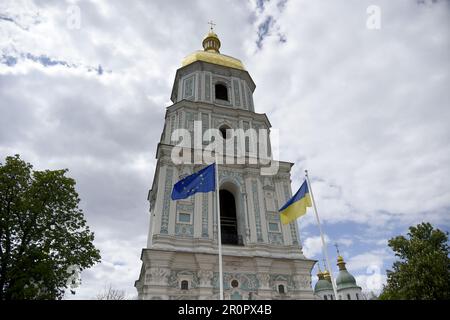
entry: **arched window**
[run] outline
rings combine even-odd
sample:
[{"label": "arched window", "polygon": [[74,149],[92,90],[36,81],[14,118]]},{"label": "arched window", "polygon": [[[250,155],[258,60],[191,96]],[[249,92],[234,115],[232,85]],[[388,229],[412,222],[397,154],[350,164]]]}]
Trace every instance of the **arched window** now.
[{"label": "arched window", "polygon": [[347,299],[350,300],[351,300],[351,295],[349,294],[347,294]]},{"label": "arched window", "polygon": [[359,295],[360,294],[356,293],[356,299],[359,300]]},{"label": "arched window", "polygon": [[324,300],[328,300],[328,299],[327,295],[324,295]]},{"label": "arched window", "polygon": [[181,290],[188,290],[189,288],[189,282],[186,280],[182,280],[181,283]]},{"label": "arched window", "polygon": [[331,294],[330,296],[330,300],[334,300],[334,296]]},{"label": "arched window", "polygon": [[278,285],[278,290],[280,294],[285,294],[285,288],[283,284],[279,284],[281,285]]},{"label": "arched window", "polygon": [[215,98],[218,99],[228,101],[228,90],[226,86],[220,83],[216,83],[218,84],[215,84]]},{"label": "arched window", "polygon": [[222,244],[239,245],[239,241],[237,225],[236,204],[234,194],[226,190],[223,189],[219,191],[220,201],[221,228]]},{"label": "arched window", "polygon": [[227,130],[231,129],[230,128],[230,127],[226,125],[222,125],[219,129],[220,132],[223,139],[227,139],[229,135],[227,134]]}]

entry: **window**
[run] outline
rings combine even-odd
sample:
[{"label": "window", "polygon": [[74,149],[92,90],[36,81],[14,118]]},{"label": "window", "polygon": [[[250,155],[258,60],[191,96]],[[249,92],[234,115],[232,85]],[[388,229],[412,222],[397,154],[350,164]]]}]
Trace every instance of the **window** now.
[{"label": "window", "polygon": [[188,290],[189,288],[189,282],[186,280],[182,280],[181,283],[181,290]]},{"label": "window", "polygon": [[351,300],[351,295],[349,294],[347,294],[347,299],[350,300]]},{"label": "window", "polygon": [[236,205],[235,197],[233,193],[225,189],[219,190],[220,204],[220,212],[221,230],[221,234],[222,244],[235,245],[242,245],[242,238],[238,232],[238,227]]},{"label": "window", "polygon": [[239,286],[239,282],[238,281],[234,279],[234,280],[231,281],[231,285],[234,289],[235,288]]},{"label": "window", "polygon": [[324,295],[324,300],[328,300],[328,299],[327,295]]},{"label": "window", "polygon": [[334,300],[334,296],[331,294],[330,296],[330,300]]},{"label": "window", "polygon": [[272,222],[269,222],[269,231],[274,232],[279,232],[279,227],[278,223],[274,222],[276,223]]},{"label": "window", "polygon": [[227,139],[229,135],[228,136],[227,130],[228,130],[231,128],[226,125],[224,125],[219,128],[219,130],[221,135],[223,139]]},{"label": "window", "polygon": [[215,98],[217,99],[224,100],[228,101],[228,91],[226,86],[222,84],[219,83],[215,85]]},{"label": "window", "polygon": [[339,296],[339,300],[342,300],[342,296],[340,294]]},{"label": "window", "polygon": [[184,213],[180,212],[179,214],[178,212],[178,221],[176,222],[181,223],[191,224],[191,214],[189,213]]},{"label": "window", "polygon": [[280,284],[279,286],[278,284],[278,292],[281,294],[285,294],[285,289],[284,285]]},{"label": "window", "polygon": [[356,293],[356,299],[359,300],[359,295],[360,294]]}]

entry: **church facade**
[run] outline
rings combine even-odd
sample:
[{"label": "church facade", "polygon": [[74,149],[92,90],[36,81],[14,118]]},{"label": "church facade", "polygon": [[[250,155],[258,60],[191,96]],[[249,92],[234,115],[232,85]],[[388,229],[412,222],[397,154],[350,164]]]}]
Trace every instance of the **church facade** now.
[{"label": "church facade", "polygon": [[[193,135],[196,124],[201,123],[200,133],[212,128],[218,129],[224,140],[231,139],[227,136],[230,129],[265,129],[270,132],[270,122],[265,114],[256,113],[253,101],[254,82],[239,60],[220,53],[220,41],[212,29],[203,40],[204,50],[194,52],[183,60],[182,67],[177,70],[171,96],[173,104],[167,108],[164,128],[156,152],[157,163],[152,187],[148,195],[151,215],[147,247],[141,253],[142,266],[139,278],[135,283],[139,299],[219,299],[219,270],[217,216],[215,192],[200,193],[183,200],[171,200],[171,192],[174,184],[184,177],[205,167],[205,163],[190,161],[176,163],[173,159],[173,152],[176,147],[173,137],[175,130],[183,129]],[[276,161],[278,169],[273,175],[262,174],[262,164],[248,161],[252,156],[246,138],[241,161],[221,164],[218,169],[221,233],[223,260],[224,299],[314,299],[311,283],[311,270],[316,261],[305,258],[302,252],[296,221],[282,226],[277,210],[292,196],[290,171],[293,163]],[[203,141],[199,146],[185,146],[181,153],[189,151],[193,157],[207,147]],[[270,151],[270,136],[268,142]]]}]

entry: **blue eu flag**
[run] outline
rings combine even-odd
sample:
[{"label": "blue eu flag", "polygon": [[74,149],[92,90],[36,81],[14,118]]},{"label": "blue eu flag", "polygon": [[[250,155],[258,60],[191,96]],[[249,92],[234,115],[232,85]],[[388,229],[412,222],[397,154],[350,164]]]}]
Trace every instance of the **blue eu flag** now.
[{"label": "blue eu flag", "polygon": [[184,199],[198,192],[204,192],[215,191],[215,165],[214,163],[191,175],[190,175],[179,181],[174,185],[171,196],[172,200]]}]

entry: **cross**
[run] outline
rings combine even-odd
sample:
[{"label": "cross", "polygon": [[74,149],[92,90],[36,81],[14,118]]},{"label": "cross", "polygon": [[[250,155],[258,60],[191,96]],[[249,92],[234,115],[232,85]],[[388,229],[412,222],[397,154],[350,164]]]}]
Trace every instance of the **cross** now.
[{"label": "cross", "polygon": [[340,253],[339,248],[337,243],[334,244],[334,245],[336,248],[338,255],[339,257],[340,255]]},{"label": "cross", "polygon": [[216,26],[215,22],[214,24],[212,20],[207,23],[207,24],[211,25],[210,26],[211,31],[213,31],[214,26]]}]

